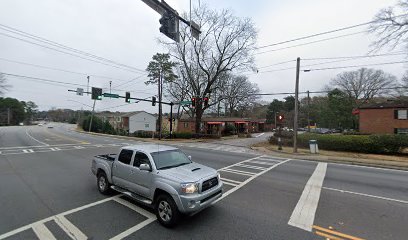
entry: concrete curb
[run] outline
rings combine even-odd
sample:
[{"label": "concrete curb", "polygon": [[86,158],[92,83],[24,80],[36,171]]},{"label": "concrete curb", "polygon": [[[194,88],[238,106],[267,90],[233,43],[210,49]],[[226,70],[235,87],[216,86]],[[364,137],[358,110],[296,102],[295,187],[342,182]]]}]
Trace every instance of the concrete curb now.
[{"label": "concrete curb", "polygon": [[320,162],[339,163],[353,165],[366,166],[382,168],[401,170],[405,170],[408,171],[408,158],[406,162],[398,161],[384,160],[356,158],[342,157],[331,156],[315,155],[293,154],[288,153],[284,153],[266,149],[265,147],[251,147],[251,149],[268,154],[269,155],[278,157],[295,159],[313,161]]}]

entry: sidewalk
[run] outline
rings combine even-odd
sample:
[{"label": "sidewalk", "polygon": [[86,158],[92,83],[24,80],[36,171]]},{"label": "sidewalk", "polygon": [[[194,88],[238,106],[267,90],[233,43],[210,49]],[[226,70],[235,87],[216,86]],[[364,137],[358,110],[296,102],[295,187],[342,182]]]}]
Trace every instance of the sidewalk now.
[{"label": "sidewalk", "polygon": [[308,149],[298,149],[298,153],[292,153],[293,149],[288,147],[283,147],[283,150],[276,150],[279,148],[275,145],[271,145],[267,143],[263,143],[251,147],[251,149],[273,156],[284,158],[299,159],[303,160],[328,162],[349,164],[352,165],[358,165],[375,167],[395,169],[404,170],[408,170],[408,156],[399,156],[387,155],[369,154],[342,152],[319,150],[319,154],[311,154]]}]

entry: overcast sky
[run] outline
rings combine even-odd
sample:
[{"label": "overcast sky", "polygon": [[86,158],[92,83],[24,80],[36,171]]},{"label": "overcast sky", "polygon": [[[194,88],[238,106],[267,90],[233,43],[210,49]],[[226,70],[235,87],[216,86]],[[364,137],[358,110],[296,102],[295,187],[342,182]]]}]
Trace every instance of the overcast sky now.
[{"label": "overcast sky", "polygon": [[[144,70],[154,53],[167,51],[156,42],[162,35],[159,31],[159,15],[140,0],[35,0],[0,0],[0,24],[32,34],[139,69]],[[226,8],[231,9],[236,16],[252,18],[258,30],[258,45],[262,46],[330,30],[370,21],[381,8],[394,5],[397,1],[383,0],[312,0],[308,1],[294,0],[281,1],[213,0],[191,0],[194,7],[205,3],[211,8],[221,9]],[[147,79],[146,74],[136,70],[131,72],[68,55],[2,35],[8,34],[14,37],[22,37],[0,28],[0,72],[86,85],[87,81],[86,76],[90,74],[90,85],[109,89],[109,82],[112,81],[112,92],[124,95],[125,91],[132,91],[132,97],[145,98],[157,94],[157,87],[143,84]],[[250,81],[257,83],[263,93],[294,92],[295,70],[272,71],[278,69],[295,67],[295,62],[263,68],[265,66],[299,58],[336,57],[366,55],[370,49],[369,45],[375,38],[364,33],[356,34],[341,38],[285,49],[278,49],[332,37],[364,31],[366,26],[319,37],[262,49],[269,52],[256,55],[256,63],[260,73],[248,73]],[[67,91],[78,87],[36,81],[29,79],[7,76],[8,82],[12,87],[6,96],[37,103],[42,111],[54,108],[88,109],[92,102],[89,96],[79,96]],[[357,69],[351,68],[300,73],[300,91],[321,90],[334,77],[343,71]],[[158,110],[147,103],[129,104],[124,107],[124,99],[105,99],[96,103],[96,110],[126,111],[143,110],[154,113]],[[319,68],[402,61],[407,60],[405,55],[390,56],[331,63],[313,67]],[[374,66],[400,78],[408,66],[403,64]],[[168,0],[167,2],[180,13],[189,10],[189,0]],[[64,72],[9,62],[14,61],[61,69],[70,72]],[[309,61],[304,60],[301,65],[321,63],[329,60]],[[285,96],[269,96],[262,99],[266,101]],[[384,49],[379,53],[389,53],[390,49]],[[395,49],[391,52],[401,51],[403,49]]]}]

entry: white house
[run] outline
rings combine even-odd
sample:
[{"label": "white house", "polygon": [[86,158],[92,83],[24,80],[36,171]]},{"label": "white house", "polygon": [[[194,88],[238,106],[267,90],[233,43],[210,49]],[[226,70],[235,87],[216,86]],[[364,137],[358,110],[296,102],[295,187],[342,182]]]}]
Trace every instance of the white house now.
[{"label": "white house", "polygon": [[127,117],[129,117],[129,133],[133,133],[137,131],[156,131],[156,118],[155,116],[144,111],[138,111],[140,112],[135,112]]}]

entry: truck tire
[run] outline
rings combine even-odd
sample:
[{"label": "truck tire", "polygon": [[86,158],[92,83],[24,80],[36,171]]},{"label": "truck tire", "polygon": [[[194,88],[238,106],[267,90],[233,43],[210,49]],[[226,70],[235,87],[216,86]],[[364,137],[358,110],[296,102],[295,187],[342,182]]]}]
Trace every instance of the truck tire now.
[{"label": "truck tire", "polygon": [[105,195],[108,195],[110,191],[110,184],[105,173],[103,172],[102,172],[98,174],[97,179],[97,185],[99,192]]},{"label": "truck tire", "polygon": [[178,209],[176,204],[171,196],[167,194],[161,194],[157,199],[155,208],[156,216],[160,223],[164,226],[170,228],[175,226],[178,222],[180,217],[180,213]]}]

